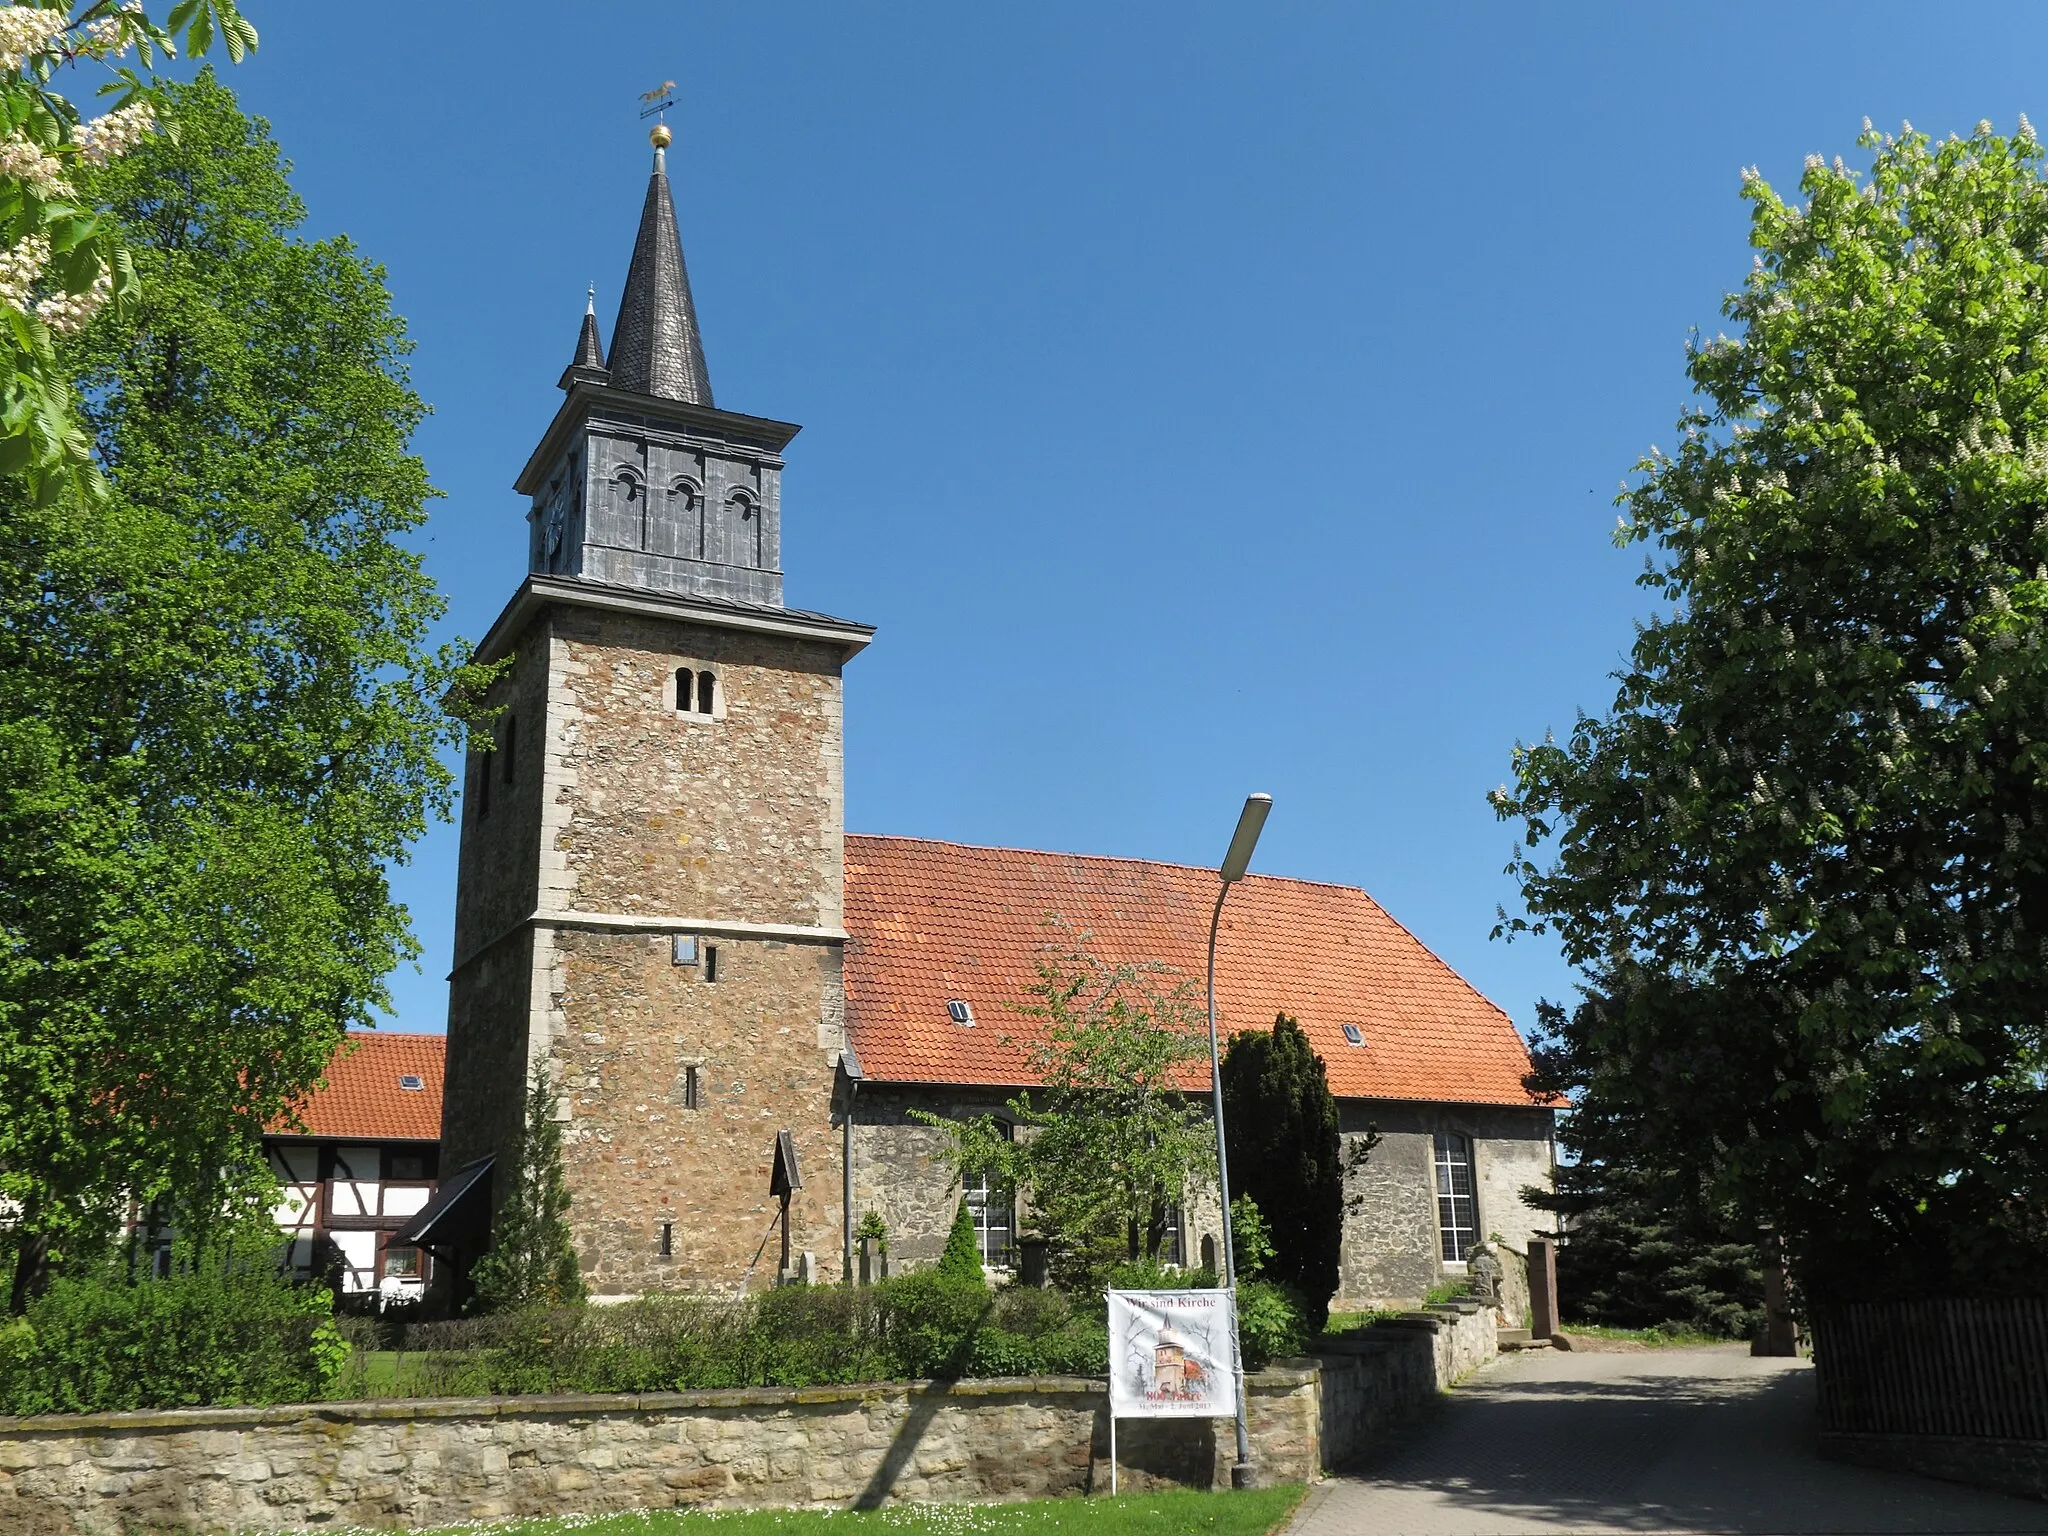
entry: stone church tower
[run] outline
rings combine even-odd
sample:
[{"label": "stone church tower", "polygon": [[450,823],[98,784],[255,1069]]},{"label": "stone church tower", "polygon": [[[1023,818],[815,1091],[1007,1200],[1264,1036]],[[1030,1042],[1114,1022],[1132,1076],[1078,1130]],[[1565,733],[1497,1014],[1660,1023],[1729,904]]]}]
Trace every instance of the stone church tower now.
[{"label": "stone church tower", "polygon": [[515,485],[529,499],[528,575],[478,648],[481,660],[512,659],[494,691],[496,750],[472,752],[467,766],[449,1019],[443,1169],[494,1154],[501,1197],[529,1071],[544,1064],[558,1090],[577,1249],[595,1295],[773,1281],[783,1251],[771,1183],[780,1133],[788,1130],[803,1184],[789,1202],[789,1247],[838,1272],[843,1214],[834,1092],[844,1045],[842,665],[871,638],[870,627],[784,607],[780,550],[780,457],[798,427],[715,407],[664,164],[665,129],[656,129],[653,167],[607,364],[593,307],[560,385],[566,396]]}]

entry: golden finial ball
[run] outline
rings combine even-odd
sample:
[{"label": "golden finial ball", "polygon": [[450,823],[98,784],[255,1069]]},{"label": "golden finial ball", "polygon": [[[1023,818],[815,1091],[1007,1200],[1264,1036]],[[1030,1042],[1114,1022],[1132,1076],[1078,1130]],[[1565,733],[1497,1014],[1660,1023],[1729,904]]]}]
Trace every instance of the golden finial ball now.
[{"label": "golden finial ball", "polygon": [[672,134],[665,124],[657,123],[650,133],[650,142],[656,149],[664,149],[669,146],[672,141]]}]

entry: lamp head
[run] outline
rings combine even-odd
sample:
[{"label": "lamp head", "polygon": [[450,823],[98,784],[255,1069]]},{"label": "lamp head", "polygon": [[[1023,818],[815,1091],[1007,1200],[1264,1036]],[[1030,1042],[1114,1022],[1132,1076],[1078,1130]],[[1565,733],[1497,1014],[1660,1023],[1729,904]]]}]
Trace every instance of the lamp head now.
[{"label": "lamp head", "polygon": [[1254,850],[1272,805],[1272,796],[1264,793],[1254,793],[1247,798],[1219,871],[1224,884],[1234,883],[1245,875]]}]

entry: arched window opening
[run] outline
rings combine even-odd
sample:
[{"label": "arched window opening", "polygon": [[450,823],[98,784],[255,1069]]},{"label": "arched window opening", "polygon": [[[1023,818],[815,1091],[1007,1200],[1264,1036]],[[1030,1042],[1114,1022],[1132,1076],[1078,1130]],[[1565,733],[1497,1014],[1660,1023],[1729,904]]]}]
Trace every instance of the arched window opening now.
[{"label": "arched window opening", "polygon": [[678,478],[669,485],[670,525],[675,531],[676,553],[688,558],[703,558],[704,534],[701,496],[695,483],[686,478]]},{"label": "arched window opening", "polygon": [[1478,1231],[1474,1174],[1470,1140],[1455,1132],[1442,1132],[1434,1137],[1434,1161],[1442,1260],[1462,1264],[1477,1241]]},{"label": "arched window opening", "polygon": [[730,535],[736,556],[753,568],[760,568],[763,563],[762,519],[758,505],[752,496],[745,492],[736,492],[727,500],[730,517]]},{"label": "arched window opening", "polygon": [[677,670],[675,674],[675,707],[678,712],[688,713],[694,711],[695,701],[695,673],[693,669],[685,667]]},{"label": "arched window opening", "polygon": [[708,716],[714,714],[716,699],[716,679],[713,671],[705,670],[698,673],[697,684],[697,712]]}]

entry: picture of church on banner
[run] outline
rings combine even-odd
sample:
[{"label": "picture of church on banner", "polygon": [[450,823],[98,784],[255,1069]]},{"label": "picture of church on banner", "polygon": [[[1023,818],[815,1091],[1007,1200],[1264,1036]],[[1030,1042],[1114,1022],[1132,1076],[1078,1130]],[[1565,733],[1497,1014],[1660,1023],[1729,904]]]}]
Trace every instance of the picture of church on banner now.
[{"label": "picture of church on banner", "polygon": [[1231,1296],[1227,1290],[1113,1291],[1108,1292],[1112,1415],[1116,1417],[1233,1417],[1236,1412],[1236,1381],[1233,1369]]}]

